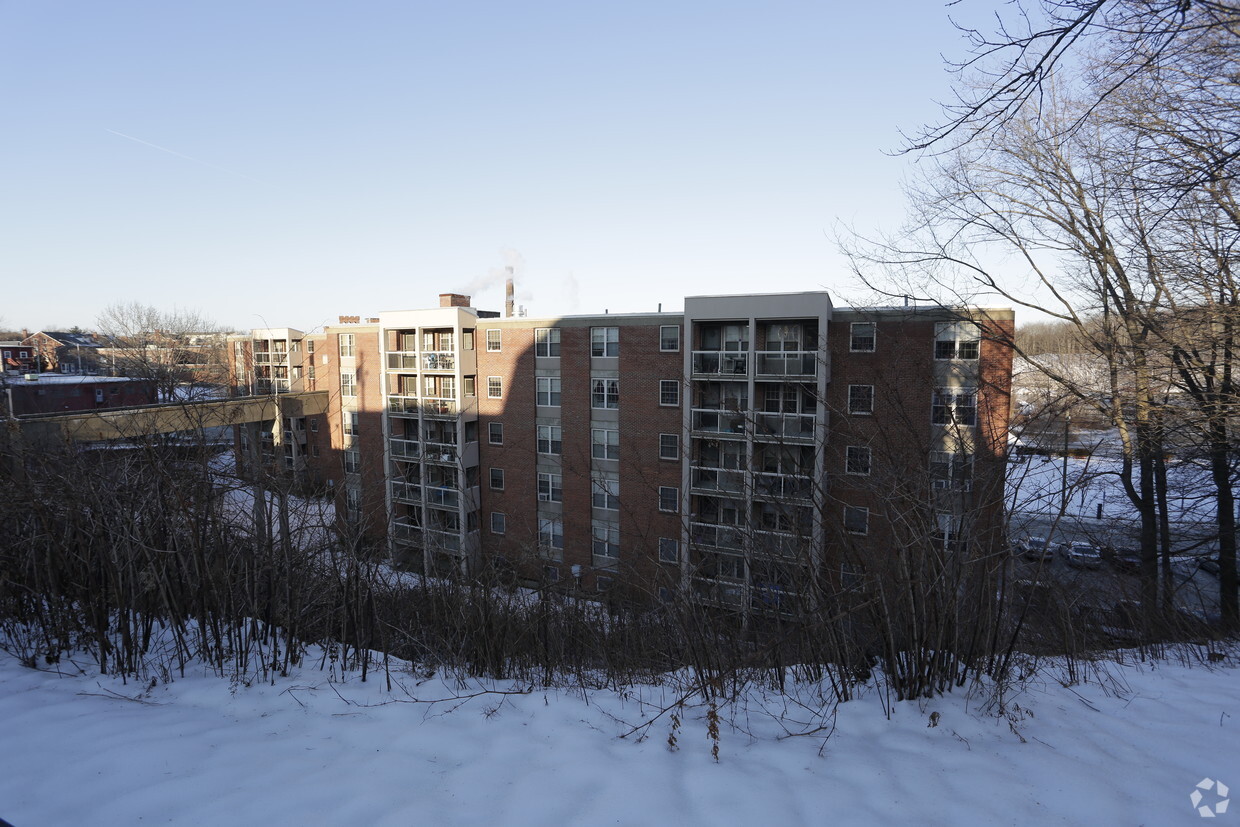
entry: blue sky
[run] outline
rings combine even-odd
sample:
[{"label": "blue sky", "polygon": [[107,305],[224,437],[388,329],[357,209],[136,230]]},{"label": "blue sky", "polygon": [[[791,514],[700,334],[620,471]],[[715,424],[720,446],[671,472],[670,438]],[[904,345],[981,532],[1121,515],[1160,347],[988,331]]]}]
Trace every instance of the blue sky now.
[{"label": "blue sky", "polygon": [[899,130],[933,119],[950,86],[940,54],[960,55],[963,45],[940,2],[873,5],[812,2],[637,2],[616,3],[12,2],[0,3],[0,86],[5,104],[0,244],[6,290],[0,314],[3,326],[91,325],[101,307],[120,301],[193,308],[233,328],[280,324],[310,329],[341,316],[435,305],[440,291],[471,292],[478,307],[501,307],[503,267],[516,267],[519,301],[533,315],[680,309],[685,294],[828,289],[845,301],[859,294],[832,240],[840,222],[864,230],[897,225],[903,212],[899,183],[914,161],[884,154],[900,144]]}]

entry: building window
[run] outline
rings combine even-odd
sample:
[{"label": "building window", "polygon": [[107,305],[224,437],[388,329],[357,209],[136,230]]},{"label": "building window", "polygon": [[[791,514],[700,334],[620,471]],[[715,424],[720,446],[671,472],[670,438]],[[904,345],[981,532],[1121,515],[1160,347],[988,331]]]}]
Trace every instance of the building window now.
[{"label": "building window", "polygon": [[310,430],[313,434],[318,432],[318,421],[317,417],[312,417],[309,420]]},{"label": "building window", "polygon": [[850,352],[874,352],[876,341],[876,325],[872,323],[851,323],[850,328]]},{"label": "building window", "polygon": [[874,385],[848,385],[848,413],[856,415],[868,415],[873,413]]},{"label": "building window", "polygon": [[539,554],[545,558],[558,561],[562,559],[564,545],[563,524],[562,520],[550,518],[539,518]]},{"label": "building window", "polygon": [[619,479],[597,476],[592,479],[592,505],[596,508],[611,510],[619,510]]},{"label": "building window", "polygon": [[360,417],[358,411],[343,411],[342,423],[343,433],[349,436],[356,436],[359,432]]},{"label": "building window", "polygon": [[679,434],[659,434],[659,458],[663,460],[680,460],[679,438]]},{"label": "building window", "polygon": [[342,357],[353,357],[355,354],[355,334],[349,333],[344,334],[339,334],[339,355]]},{"label": "building window", "polygon": [[493,422],[488,424],[488,443],[494,445],[503,445],[503,424],[498,422]]},{"label": "building window", "polygon": [[597,378],[592,380],[591,407],[597,409],[619,409],[619,379],[601,379]]},{"label": "building window", "polygon": [[341,393],[342,397],[356,397],[357,393],[355,372],[351,371],[341,371],[340,378]]},{"label": "building window", "polygon": [[675,564],[679,562],[679,541],[671,538],[659,538],[658,551],[659,561],[662,563],[668,563]]},{"label": "building window", "polygon": [[596,327],[591,329],[591,356],[596,357],[615,357],[619,355],[619,327]]},{"label": "building window", "polygon": [[488,398],[494,399],[498,399],[502,398],[502,378],[497,376],[489,376],[487,379]]},{"label": "building window", "polygon": [[844,506],[844,529],[847,533],[860,535],[864,535],[868,534],[868,523],[869,509],[865,507],[853,506]]},{"label": "building window", "polygon": [[561,379],[557,377],[536,377],[536,404],[540,406],[559,407],[561,403]]},{"label": "building window", "polygon": [[491,512],[490,519],[490,526],[492,534],[503,535],[506,531],[506,514],[499,512]]},{"label": "building window", "polygon": [[594,558],[593,563],[595,567],[604,568],[613,568],[619,557],[619,527],[616,523],[595,522],[592,527],[592,549]]},{"label": "building window", "polygon": [[979,359],[980,341],[980,329],[976,323],[968,321],[937,323],[935,327],[935,335],[934,356],[936,360],[975,360]]},{"label": "building window", "polygon": [[357,522],[360,518],[361,496],[361,489],[354,487],[348,487],[345,489],[346,499],[346,517],[351,522]]},{"label": "building window", "polygon": [[660,326],[660,352],[674,352],[679,351],[679,336],[680,330],[679,326],[673,325]]},{"label": "building window", "polygon": [[975,390],[967,388],[956,389],[938,388],[933,392],[932,405],[932,422],[937,425],[947,425],[976,426],[977,403]]},{"label": "building window", "polygon": [[535,332],[535,349],[537,357],[560,357],[561,331],[557,328],[537,328]]},{"label": "building window", "polygon": [[491,490],[503,491],[505,487],[505,473],[503,468],[491,468],[489,472],[489,486]]},{"label": "building window", "polygon": [[679,490],[677,487],[659,486],[659,510],[663,512],[677,512],[679,503]]},{"label": "building window", "polygon": [[549,502],[562,502],[563,493],[562,490],[562,478],[561,474],[542,473],[538,473],[538,500]]},{"label": "building window", "polygon": [[967,492],[972,490],[972,477],[973,455],[969,454],[936,451],[931,453],[930,462],[931,479],[933,488],[955,490]]},{"label": "building window", "polygon": [[558,455],[562,454],[562,426],[540,425],[537,428],[537,452],[541,454]]},{"label": "building window", "polygon": [[486,348],[488,352],[497,352],[501,351],[502,342],[501,335],[502,331],[499,329],[486,329]]},{"label": "building window", "polygon": [[954,552],[965,550],[966,540],[962,519],[959,515],[955,515],[948,513],[938,513],[936,517],[937,524],[936,539],[942,546],[945,551]]},{"label": "building window", "polygon": [[591,429],[591,451],[593,459],[603,459],[614,460],[619,459],[619,431],[606,429]]},{"label": "building window", "polygon": [[359,473],[360,467],[360,452],[356,450],[347,450],[343,452],[343,459],[344,469],[346,473]]},{"label": "building window", "polygon": [[313,355],[315,352],[315,340],[306,340],[306,351],[308,355]]},{"label": "building window", "polygon": [[307,366],[307,375],[308,379],[312,382],[316,380],[316,366],[312,363]]},{"label": "building window", "polygon": [[680,387],[678,380],[660,380],[660,406],[678,406],[680,401],[679,396]]},{"label": "building window", "polygon": [[847,446],[846,451],[846,473],[854,475],[869,475],[871,471],[872,452],[870,447],[863,446]]}]

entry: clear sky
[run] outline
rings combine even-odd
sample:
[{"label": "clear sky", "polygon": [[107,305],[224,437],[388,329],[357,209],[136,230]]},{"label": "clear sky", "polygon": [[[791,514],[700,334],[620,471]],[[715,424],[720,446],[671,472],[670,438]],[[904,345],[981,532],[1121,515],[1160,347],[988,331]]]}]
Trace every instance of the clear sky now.
[{"label": "clear sky", "polygon": [[90,326],[104,305],[131,301],[197,309],[228,327],[291,326],[310,330],[339,316],[436,305],[438,292],[471,292],[478,307],[500,309],[504,266],[516,267],[518,301],[533,315],[681,309],[685,294],[830,289],[842,304],[859,295],[832,240],[838,223],[864,230],[898,224],[903,208],[899,184],[914,160],[884,154],[900,145],[899,131],[933,119],[951,87],[940,56],[964,50],[943,3],[721,2],[203,2],[48,2],[0,2],[0,88],[5,128],[0,134],[0,260],[3,272],[0,327]]}]

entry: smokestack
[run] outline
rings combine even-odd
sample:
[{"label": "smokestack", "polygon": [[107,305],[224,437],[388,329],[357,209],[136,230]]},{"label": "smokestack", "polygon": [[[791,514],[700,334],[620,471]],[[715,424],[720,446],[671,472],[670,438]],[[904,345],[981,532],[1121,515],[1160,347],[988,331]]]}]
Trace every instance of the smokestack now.
[{"label": "smokestack", "polygon": [[514,281],[513,277],[514,269],[511,265],[506,268],[508,276],[506,284],[505,317],[509,318],[513,317],[514,311]]}]

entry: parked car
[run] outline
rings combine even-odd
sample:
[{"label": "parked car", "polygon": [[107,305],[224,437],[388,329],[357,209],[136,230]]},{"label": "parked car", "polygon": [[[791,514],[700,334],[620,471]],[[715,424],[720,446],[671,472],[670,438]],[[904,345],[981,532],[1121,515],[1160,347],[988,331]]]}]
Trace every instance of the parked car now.
[{"label": "parked car", "polygon": [[1046,537],[1036,536],[1029,536],[1024,541],[1022,545],[1022,554],[1026,559],[1037,560],[1044,560],[1053,559],[1054,553],[1054,549]]},{"label": "parked car", "polygon": [[1203,556],[1198,559],[1198,565],[1201,570],[1216,576],[1219,574],[1221,568],[1217,557]]},{"label": "parked car", "polygon": [[1091,543],[1084,541],[1073,541],[1065,546],[1065,556],[1067,564],[1073,567],[1095,569],[1100,568],[1102,563],[1101,551]]},{"label": "parked car", "polygon": [[1112,566],[1118,571],[1126,573],[1136,573],[1140,570],[1141,557],[1138,549],[1121,547],[1116,547],[1108,550],[1107,558]]}]

